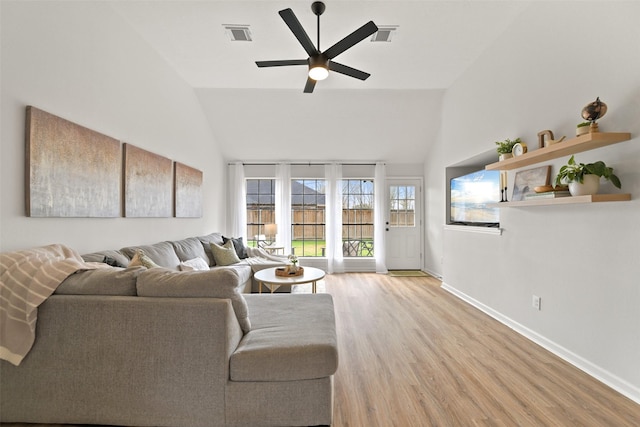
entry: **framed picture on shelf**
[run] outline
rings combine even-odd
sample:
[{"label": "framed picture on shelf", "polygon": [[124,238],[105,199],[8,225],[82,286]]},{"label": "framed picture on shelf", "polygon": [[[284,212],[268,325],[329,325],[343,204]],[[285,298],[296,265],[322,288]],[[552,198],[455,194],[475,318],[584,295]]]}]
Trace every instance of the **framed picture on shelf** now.
[{"label": "framed picture on shelf", "polygon": [[514,181],[513,192],[511,197],[511,201],[520,201],[525,199],[525,195],[531,193],[535,193],[534,187],[549,185],[551,166],[548,165],[539,167],[516,172]]}]

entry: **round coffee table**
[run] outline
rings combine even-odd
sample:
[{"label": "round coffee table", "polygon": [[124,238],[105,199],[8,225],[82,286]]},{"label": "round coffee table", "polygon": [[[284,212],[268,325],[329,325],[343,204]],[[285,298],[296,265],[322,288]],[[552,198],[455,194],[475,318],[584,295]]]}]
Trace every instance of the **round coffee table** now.
[{"label": "round coffee table", "polygon": [[312,293],[316,293],[316,282],[324,278],[325,272],[321,269],[310,267],[304,267],[304,273],[299,276],[276,276],[276,267],[261,270],[255,273],[254,277],[259,283],[259,293],[262,293],[262,285],[264,284],[270,289],[271,293],[281,285],[299,285],[308,283],[312,283]]}]

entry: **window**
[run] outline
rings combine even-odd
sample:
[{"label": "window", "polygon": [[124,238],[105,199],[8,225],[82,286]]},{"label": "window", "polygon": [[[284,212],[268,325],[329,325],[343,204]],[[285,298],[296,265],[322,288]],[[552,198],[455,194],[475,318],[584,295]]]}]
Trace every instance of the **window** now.
[{"label": "window", "polygon": [[415,186],[409,185],[404,185],[396,186],[392,185],[390,188],[390,218],[389,227],[415,227]]},{"label": "window", "polygon": [[[326,180],[311,178],[291,179],[291,252],[299,256],[310,257],[325,257],[326,245]],[[350,179],[341,179],[342,199],[342,234],[338,238],[342,243],[342,252],[344,257],[374,257],[374,183],[372,179]],[[273,237],[267,234],[267,225],[275,222],[275,179],[246,179],[247,232],[247,246],[254,247],[272,243]],[[288,224],[279,224],[281,228]]]},{"label": "window", "polygon": [[293,253],[299,256],[323,256],[325,248],[325,181],[318,179],[294,179],[291,183],[291,188],[292,230],[291,234],[292,238],[291,245]]},{"label": "window", "polygon": [[372,180],[358,179],[346,179],[342,181],[342,202],[343,206],[342,217],[342,224],[343,256],[367,257],[373,257],[374,215],[374,184]]},{"label": "window", "polygon": [[269,239],[273,239],[273,236],[266,236],[265,224],[275,223],[275,180],[271,179],[246,179],[246,186],[247,226],[247,246],[255,247],[266,242],[270,243]]}]

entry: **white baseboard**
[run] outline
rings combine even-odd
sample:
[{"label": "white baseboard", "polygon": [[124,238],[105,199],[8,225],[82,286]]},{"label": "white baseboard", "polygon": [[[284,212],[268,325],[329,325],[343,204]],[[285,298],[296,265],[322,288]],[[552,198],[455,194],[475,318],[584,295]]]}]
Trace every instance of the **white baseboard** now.
[{"label": "white baseboard", "polygon": [[442,277],[440,274],[433,271],[429,269],[425,268],[424,267],[423,271],[432,276],[442,281]]},{"label": "white baseboard", "polygon": [[640,404],[640,389],[624,380],[616,376],[556,343],[505,316],[482,303],[443,282],[441,287],[448,292],[482,311],[488,315],[561,358],[579,369],[634,401]]}]

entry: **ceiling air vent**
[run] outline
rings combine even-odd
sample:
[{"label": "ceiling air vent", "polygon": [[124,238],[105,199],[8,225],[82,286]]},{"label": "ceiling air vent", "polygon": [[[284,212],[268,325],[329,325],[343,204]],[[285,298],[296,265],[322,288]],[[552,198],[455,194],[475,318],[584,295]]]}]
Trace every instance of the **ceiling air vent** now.
[{"label": "ceiling air vent", "polygon": [[392,36],[398,27],[397,25],[393,26],[378,26],[378,32],[374,33],[371,39],[371,42],[391,42]]},{"label": "ceiling air vent", "polygon": [[248,25],[223,25],[225,29],[227,35],[231,41],[248,41],[248,42],[252,41],[251,34],[250,30]]}]

